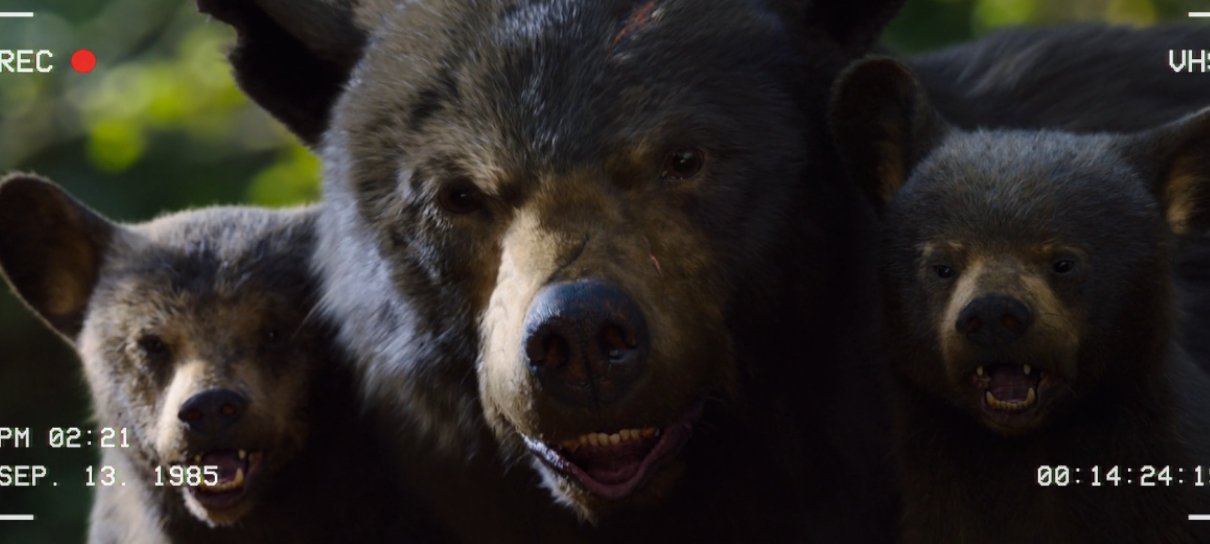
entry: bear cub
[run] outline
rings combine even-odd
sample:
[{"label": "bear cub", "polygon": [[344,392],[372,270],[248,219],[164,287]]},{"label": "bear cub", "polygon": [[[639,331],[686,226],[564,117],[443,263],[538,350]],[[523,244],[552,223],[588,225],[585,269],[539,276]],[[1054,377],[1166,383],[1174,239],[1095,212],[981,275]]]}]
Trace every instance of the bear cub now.
[{"label": "bear cub", "polygon": [[55,185],[32,176],[14,175],[0,183],[0,267],[12,288],[31,309],[77,349],[94,400],[96,425],[127,430],[128,447],[104,448],[91,521],[89,542],[326,542],[349,537],[362,541],[397,541],[404,533],[403,499],[388,483],[395,479],[376,439],[375,425],[357,413],[353,381],[336,361],[326,328],[310,318],[315,289],[307,265],[314,238],[315,209],[277,211],[231,207],[182,212],[134,226],[116,225],[79,203]]},{"label": "bear cub", "polygon": [[896,459],[903,496],[902,538],[904,542],[1210,542],[1210,532],[1186,518],[1190,513],[1210,513],[1200,464],[1210,459],[1209,382],[1180,346],[1171,253],[1179,236],[1203,232],[1210,220],[1210,109],[1137,135],[1075,134],[1048,131],[958,130],[938,116],[910,71],[892,60],[873,58],[849,68],[837,84],[830,113],[834,136],[850,177],[866,193],[883,220],[880,279],[885,345],[895,383]]}]

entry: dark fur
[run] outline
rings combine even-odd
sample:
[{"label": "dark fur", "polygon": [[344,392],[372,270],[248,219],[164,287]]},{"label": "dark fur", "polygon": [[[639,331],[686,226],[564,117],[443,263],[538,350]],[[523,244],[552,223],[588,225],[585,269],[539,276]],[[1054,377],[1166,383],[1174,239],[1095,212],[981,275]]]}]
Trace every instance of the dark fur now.
[{"label": "dark fur", "polygon": [[[1190,111],[1210,105],[1210,77],[1200,73],[1174,73],[1167,65],[1169,50],[1205,49],[1210,40],[1210,27],[1202,24],[1168,24],[1144,28],[1120,27],[1090,24],[1001,30],[975,41],[910,58],[910,64],[945,119],[962,128],[1059,128],[1072,132],[1138,131],[1176,120]],[[1178,251],[1177,277],[1182,313],[1191,317],[1182,321],[1184,344],[1199,363],[1210,365],[1210,337],[1201,332],[1210,320],[1210,280],[1203,271],[1210,269],[1210,236],[1204,235],[1184,238]]]},{"label": "dark fur", "polygon": [[[883,58],[852,67],[837,88],[833,116],[838,145],[855,182],[885,209],[882,285],[885,300],[886,344],[897,379],[897,458],[903,489],[903,541],[908,542],[1204,542],[1210,535],[1185,517],[1210,507],[1206,492],[1192,486],[1192,468],[1210,455],[1208,381],[1179,346],[1172,275],[1173,230],[1185,232],[1207,226],[1206,187],[1210,187],[1210,111],[1137,136],[1079,135],[1056,132],[990,131],[963,132],[942,122],[907,69]],[[1064,380],[1040,396],[1030,425],[1012,431],[987,422],[968,391],[975,367],[949,359],[943,339],[952,326],[940,310],[961,287],[960,278],[934,287],[921,245],[957,240],[970,254],[1006,255],[1044,245],[1074,246],[1084,253],[1074,278],[1041,275],[1065,316],[1042,316],[1055,326],[985,355],[989,360],[1041,365]],[[1167,466],[1186,484],[1169,487],[1090,487],[1089,466],[1113,466],[1128,467]],[[1040,465],[1083,467],[1082,485],[1039,488],[1036,471]],[[1072,359],[1044,362],[1070,333],[1076,337]],[[1011,274],[1020,279],[1034,273],[1027,267]],[[962,259],[949,256],[952,265],[962,274]]]},{"label": "dark fur", "polygon": [[1203,235],[1183,238],[1177,251],[1176,270],[1180,306],[1182,318],[1180,322],[1182,340],[1181,344],[1195,361],[1202,365],[1203,369],[1210,371],[1210,335],[1206,334],[1207,324],[1210,320],[1210,290],[1203,287],[1210,284],[1210,236]]},{"label": "dark fur", "polygon": [[[334,108],[314,110],[312,118],[325,121],[326,205],[316,263],[326,279],[325,308],[342,326],[341,341],[357,353],[366,397],[438,447],[438,455],[407,448],[411,484],[429,490],[439,517],[458,537],[473,540],[884,540],[889,514],[872,358],[865,351],[869,310],[860,240],[866,216],[830,154],[822,115],[830,81],[842,66],[866,49],[898,2],[661,1],[652,23],[628,24],[641,1],[560,1],[364,3],[354,8],[353,22],[366,31],[367,44]],[[500,379],[518,364],[509,355],[521,339],[506,332],[523,318],[533,285],[591,276],[623,284],[652,322],[652,377],[631,401],[603,413],[560,412],[523,377]],[[605,430],[646,418],[666,421],[702,395],[708,399],[705,417],[679,460],[633,496],[612,503],[586,495],[539,464],[520,442],[519,432],[559,438],[596,426]],[[665,152],[678,145],[701,146],[710,158],[701,178],[677,184],[658,179]],[[489,195],[477,213],[455,217],[440,209],[438,191],[469,181]],[[292,92],[252,93],[271,113],[292,99]],[[237,58],[256,58],[257,29],[245,27]],[[279,12],[277,1],[240,3],[248,18]],[[592,529],[553,505],[540,480],[579,516],[598,524]],[[275,79],[273,74],[236,62],[242,80]],[[841,266],[820,266],[822,255]]]},{"label": "dark fur", "polygon": [[1052,128],[1075,132],[1137,131],[1175,120],[1193,110],[1210,105],[1210,77],[1199,73],[1174,73],[1168,65],[1168,50],[1205,49],[1210,40],[1210,25],[1172,24],[1141,28],[1089,24],[1000,30],[978,40],[912,58],[908,61],[942,116],[960,128]]},{"label": "dark fur", "polygon": [[[246,208],[222,208],[184,212],[139,225],[117,226],[80,204],[51,183],[19,174],[0,182],[0,262],[6,279],[27,305],[78,349],[93,394],[97,426],[128,429],[131,447],[103,449],[101,465],[112,466],[125,486],[97,487],[89,542],[330,542],[343,539],[393,541],[406,535],[408,516],[375,505],[406,505],[394,484],[394,466],[386,462],[372,422],[360,413],[351,377],[330,345],[330,333],[308,316],[315,299],[315,284],[304,264],[314,243],[315,209],[276,212]],[[263,470],[250,481],[240,513],[202,512],[181,488],[155,485],[155,469],[213,448],[264,450]],[[186,396],[215,386],[241,390],[252,400],[245,418],[226,435],[212,441],[185,433],[177,415],[183,399],[172,396],[175,389],[184,388]],[[141,346],[148,333],[162,336],[167,354],[150,354]]]},{"label": "dark fur", "polygon": [[[363,390],[372,402],[439,446],[436,454],[400,445],[414,487],[428,490],[443,523],[467,539],[636,538],[883,540],[885,515],[877,358],[868,352],[873,331],[867,208],[843,181],[823,132],[826,91],[839,67],[866,50],[898,2],[719,1],[663,3],[665,22],[644,23],[651,2],[416,2],[313,0],[308,2],[200,0],[199,4],[241,31],[232,63],[249,94],[310,142],[323,126],[328,206],[316,263],[327,281],[324,307],[342,326],[342,342],[359,356]],[[521,321],[532,286],[509,300],[507,281],[522,277],[542,283],[596,276],[623,284],[663,328],[654,333],[659,368],[684,379],[661,382],[662,401],[646,394],[613,413],[562,415],[520,374],[489,378],[494,369],[509,370],[518,340],[508,329]],[[704,422],[684,453],[681,479],[670,469],[638,497],[612,504],[593,499],[550,473],[520,445],[519,433],[536,433],[558,439],[596,423],[607,430],[641,414],[663,418],[703,392],[711,399]],[[655,183],[660,149],[686,144],[707,147],[712,161],[703,183],[672,189]],[[333,71],[316,71],[309,87],[279,73],[272,53],[293,41],[306,43],[313,57],[295,60],[301,67],[322,59],[358,59]],[[459,184],[485,189],[487,205],[473,216],[453,217],[440,209],[438,192]],[[533,472],[513,465],[531,463],[557,499],[599,526],[590,532],[550,509]],[[335,23],[339,44],[297,14],[318,11],[350,13]],[[952,100],[972,104],[971,117],[998,114],[978,97],[954,95]],[[1053,125],[1067,123],[1044,105],[1030,104],[1027,113]],[[300,98],[314,107],[300,119],[282,112]],[[1075,96],[1095,92],[1102,84],[1091,80],[1068,90]]]},{"label": "dark fur", "polygon": [[327,125],[327,117],[315,113],[331,109],[360,54],[365,37],[351,22],[352,3],[337,0],[305,3],[266,2],[272,9],[247,9],[245,0],[206,0],[198,2],[200,10],[236,28],[240,39],[230,57],[238,84],[250,96],[259,101],[307,144],[316,147]]}]

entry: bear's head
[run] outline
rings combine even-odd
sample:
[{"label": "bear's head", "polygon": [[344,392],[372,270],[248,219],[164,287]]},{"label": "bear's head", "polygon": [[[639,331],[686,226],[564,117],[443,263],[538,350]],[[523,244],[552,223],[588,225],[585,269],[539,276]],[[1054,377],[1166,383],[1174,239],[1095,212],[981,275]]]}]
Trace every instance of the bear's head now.
[{"label": "bear's head", "polygon": [[326,164],[326,205],[316,263],[327,283],[323,306],[342,326],[341,341],[358,355],[367,393],[458,455],[491,450],[532,463],[556,499],[591,521],[615,509],[664,503],[684,469],[681,452],[714,409],[739,405],[744,380],[760,372],[785,385],[816,362],[800,362],[800,338],[776,332],[801,325],[781,311],[806,308],[824,321],[829,270],[794,271],[842,242],[828,238],[850,204],[848,186],[829,185],[835,164],[811,164],[811,156],[828,153],[822,118],[829,84],[842,65],[869,45],[900,2],[693,1],[677,0],[422,2],[242,1],[202,0],[201,6],[241,31],[232,60],[245,91],[321,150]]},{"label": "bear's head", "polygon": [[1210,216],[1210,110],[1150,131],[1135,135],[1075,134],[1044,131],[960,131],[949,126],[932,109],[919,85],[904,67],[888,59],[870,59],[850,68],[837,86],[833,107],[833,129],[851,176],[883,212],[882,282],[890,351],[898,373],[913,388],[962,408],[986,427],[1007,436],[1030,432],[1087,406],[1126,402],[1135,388],[1148,387],[1151,367],[1166,360],[1173,338],[1172,235],[1203,231]]},{"label": "bear's head", "polygon": [[277,471],[298,453],[309,431],[308,398],[313,376],[327,359],[327,333],[306,322],[315,292],[306,265],[312,239],[313,212],[222,208],[179,213],[130,227],[110,222],[46,181],[17,174],[0,183],[0,268],[14,290],[36,314],[78,349],[92,394],[98,424],[113,436],[108,446],[128,459],[137,481],[172,500],[178,488],[190,513],[209,525],[230,525],[254,510]]}]

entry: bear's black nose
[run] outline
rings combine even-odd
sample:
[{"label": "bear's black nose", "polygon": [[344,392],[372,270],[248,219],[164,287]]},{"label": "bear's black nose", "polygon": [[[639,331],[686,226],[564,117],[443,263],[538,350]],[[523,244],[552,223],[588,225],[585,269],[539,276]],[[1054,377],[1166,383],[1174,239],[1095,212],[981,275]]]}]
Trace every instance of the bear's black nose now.
[{"label": "bear's black nose", "polygon": [[1011,343],[1024,334],[1033,320],[1029,307],[1016,298],[1003,295],[984,295],[972,301],[961,311],[956,323],[958,332],[974,343],[987,348]]},{"label": "bear's black nose", "polygon": [[541,290],[531,304],[525,319],[522,346],[530,370],[536,377],[544,392],[566,403],[588,406],[609,404],[623,397],[638,380],[644,370],[649,348],[648,330],[643,312],[628,295],[612,284],[598,280],[581,280],[550,285]]},{"label": "bear's black nose", "polygon": [[215,435],[227,429],[240,420],[248,405],[248,400],[242,395],[234,391],[226,389],[211,389],[195,395],[184,402],[178,413],[178,418],[188,426],[189,431],[204,435]]}]

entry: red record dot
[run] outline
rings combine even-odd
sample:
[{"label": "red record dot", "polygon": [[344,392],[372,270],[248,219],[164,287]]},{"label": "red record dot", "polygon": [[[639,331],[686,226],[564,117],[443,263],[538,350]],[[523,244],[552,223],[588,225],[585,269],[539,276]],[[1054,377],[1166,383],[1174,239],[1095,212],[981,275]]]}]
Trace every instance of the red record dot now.
[{"label": "red record dot", "polygon": [[82,49],[75,52],[71,57],[71,64],[73,69],[80,73],[89,73],[95,68],[97,61],[95,54],[87,49]]}]

